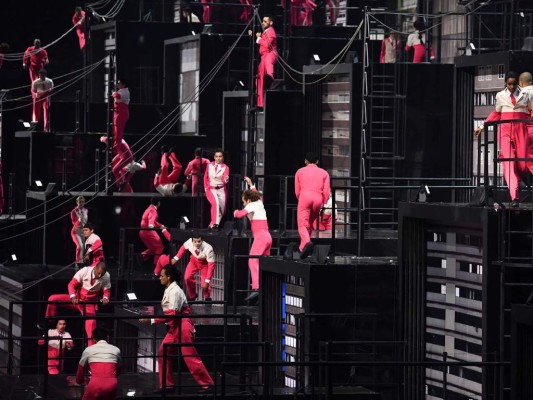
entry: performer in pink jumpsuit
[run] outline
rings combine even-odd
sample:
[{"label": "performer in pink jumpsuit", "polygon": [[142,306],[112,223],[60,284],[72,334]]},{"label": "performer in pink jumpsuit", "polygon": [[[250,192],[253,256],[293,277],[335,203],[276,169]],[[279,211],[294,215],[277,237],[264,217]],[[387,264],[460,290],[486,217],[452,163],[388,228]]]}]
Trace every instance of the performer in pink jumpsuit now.
[{"label": "performer in pink jumpsuit", "polygon": [[154,258],[154,265],[158,265],[156,264],[164,249],[163,244],[157,232],[153,228],[164,228],[164,226],[157,221],[158,217],[158,212],[157,210],[160,206],[160,198],[152,198],[151,203],[144,212],[140,224],[141,229],[139,232],[140,240],[146,245],[147,249],[142,252],[143,259],[144,261],[153,256]]},{"label": "performer in pink jumpsuit", "polygon": [[85,238],[85,251],[84,260],[90,263],[91,266],[95,266],[100,262],[104,262],[105,258],[103,248],[103,244],[99,236],[94,233],[94,225],[89,222],[84,225],[83,230],[83,234]]},{"label": "performer in pink jumpsuit", "polygon": [[85,238],[83,234],[83,228],[88,221],[88,210],[84,206],[85,202],[85,198],[82,196],[78,196],[76,199],[76,207],[72,210],[70,215],[72,223],[71,237],[76,247],[76,256],[75,263],[79,264],[83,263],[84,250]]},{"label": "performer in pink jumpsuit", "polygon": [[120,373],[121,353],[117,347],[107,343],[108,337],[108,333],[106,329],[98,328],[91,332],[96,342],[94,345],[86,348],[83,352],[79,362],[76,377],[76,383],[83,386],[85,378],[85,369],[88,365],[91,373],[89,382],[81,400],[113,400],[116,398],[118,383],[118,377]]},{"label": "performer in pink jumpsuit", "polygon": [[[194,340],[195,330],[193,322],[190,318],[173,318],[173,316],[180,315],[191,315],[191,310],[188,304],[184,293],[177,283],[181,278],[180,272],[174,267],[167,265],[161,270],[160,277],[161,285],[166,287],[161,303],[164,314],[169,316],[169,318],[145,318],[138,320],[142,323],[149,323],[153,324],[164,323],[168,324],[168,331],[161,344],[158,354],[158,366],[160,382],[160,387],[163,388],[163,379],[165,379],[165,387],[170,388],[174,385],[172,374],[172,358],[168,355],[176,355],[179,351],[178,347],[173,347],[167,348],[166,359],[166,376],[163,378],[163,357],[164,345],[167,343],[192,343]],[[214,383],[197,352],[194,346],[182,346],[181,351],[184,361],[193,377],[201,387],[200,392],[204,393],[212,389]]]},{"label": "performer in pink jumpsuit", "polygon": [[[501,120],[508,120],[529,118],[530,114],[527,104],[520,103],[516,102],[520,94],[517,75],[513,72],[508,72],[505,79],[506,88],[496,94],[496,103],[495,110],[486,118],[485,122],[489,122]],[[500,158],[523,158],[527,157],[529,145],[529,140],[527,128],[527,124],[523,122],[514,122],[499,125],[498,132],[498,142],[500,150],[499,155]],[[509,189],[511,200],[511,207],[519,207],[519,182],[525,173],[527,166],[526,161],[502,161],[504,176]],[[476,135],[479,135],[483,129],[483,125],[475,130]]]},{"label": "performer in pink jumpsuit", "polygon": [[[158,277],[163,267],[169,264],[170,264],[170,256],[166,254],[164,254],[159,257],[154,270],[154,274],[157,278]],[[169,242],[171,241],[171,235],[169,231],[165,228],[162,228],[162,233],[166,240]]]},{"label": "performer in pink jumpsuit", "polygon": [[[53,375],[62,373],[63,367],[63,355],[65,350],[71,350],[74,346],[71,335],[66,330],[66,322],[63,318],[58,321],[55,329],[48,329],[48,374]],[[45,345],[45,339],[41,339],[37,342],[41,345]]]},{"label": "performer in pink jumpsuit", "polygon": [[185,272],[185,284],[189,298],[192,302],[197,299],[196,285],[196,281],[195,277],[197,272],[200,271],[201,283],[204,301],[211,301],[211,287],[210,283],[214,273],[215,265],[215,254],[212,246],[204,241],[200,235],[195,235],[184,243],[180,248],[178,252],[171,261],[171,265],[175,265],[179,259],[183,257],[188,250],[190,253],[190,259]]},{"label": "performer in pink jumpsuit", "polygon": [[[130,148],[127,142],[123,138],[118,148],[118,153],[113,157],[112,164],[112,171],[118,191],[125,193],[134,193],[130,183],[134,173],[138,171],[146,170],[146,164],[142,159],[140,163],[135,162]],[[103,135],[100,139],[101,142],[107,144],[107,137]]]},{"label": "performer in pink jumpsuit", "polygon": [[380,63],[395,63],[399,57],[400,51],[400,41],[398,40],[394,31],[390,31],[389,36],[382,40],[382,44],[380,58]]},{"label": "performer in pink jumpsuit", "polygon": [[39,72],[39,78],[33,81],[31,90],[33,99],[33,111],[32,120],[35,122],[43,122],[43,129],[46,133],[50,131],[50,95],[54,87],[52,79],[47,78],[47,71],[42,68]]},{"label": "performer in pink jumpsuit", "polygon": [[[274,79],[274,66],[277,60],[277,55],[276,34],[273,25],[273,19],[269,16],[263,16],[262,25],[263,32],[256,32],[256,42],[259,46],[259,51],[261,58],[258,68],[258,72],[256,81],[257,97],[257,107],[261,109],[264,105],[264,91],[269,89]],[[249,30],[249,34],[251,35],[253,31]]]},{"label": "performer in pink jumpsuit", "polygon": [[78,37],[79,41],[80,50],[83,50],[85,47],[85,11],[83,11],[81,7],[76,7],[72,19],[72,23],[76,28],[76,33]]},{"label": "performer in pink jumpsuit", "polygon": [[34,45],[27,48],[24,54],[23,59],[23,67],[24,69],[28,68],[28,58],[30,62],[29,65],[29,69],[30,79],[32,83],[39,77],[39,71],[43,69],[45,65],[49,63],[48,55],[46,50],[41,48],[41,43],[40,39],[34,39]]},{"label": "performer in pink jumpsuit", "polygon": [[218,229],[220,222],[226,211],[227,201],[227,184],[229,180],[229,167],[223,163],[224,158],[223,151],[217,148],[214,155],[214,162],[209,163],[206,171],[204,175],[204,187],[206,192],[206,196],[211,206],[211,220],[209,226],[210,229]]},{"label": "performer in pink jumpsuit", "polygon": [[[206,158],[201,157],[202,150],[198,147],[195,151],[195,158],[189,162],[185,170],[184,174],[187,178],[187,182],[192,181],[192,187],[191,191],[193,196],[196,196],[198,193],[198,188],[199,176],[203,174],[207,171],[207,167],[210,161]],[[186,185],[191,187],[191,182]]]},{"label": "performer in pink jumpsuit", "polygon": [[[254,238],[250,251],[250,255],[259,256],[269,256],[272,245],[272,238],[269,231],[267,217],[265,208],[261,198],[261,194],[257,191],[255,186],[249,177],[244,177],[245,180],[250,189],[243,191],[242,198],[244,210],[234,210],[234,218],[241,218],[248,216],[251,222],[251,228]],[[259,293],[259,259],[255,258],[250,258],[248,263],[250,271],[252,287],[253,292],[244,300],[249,301],[257,297]]]},{"label": "performer in pink jumpsuit", "polygon": [[[409,51],[412,47],[414,50],[413,63],[421,63],[425,61],[426,49],[426,45],[427,37],[425,32],[419,32],[425,29],[425,25],[422,21],[416,20],[413,25],[416,31],[408,36],[408,39],[405,47],[405,51]],[[435,57],[435,53],[430,44],[430,60],[433,60]]]},{"label": "performer in pink jumpsuit", "polygon": [[[93,304],[78,304],[81,302],[94,302],[99,301],[104,305],[108,304],[110,299],[111,291],[110,274],[106,272],[107,268],[105,262],[100,262],[95,266],[85,267],[76,272],[76,273],[68,285],[68,290],[69,294],[57,294],[49,296],[48,302],[72,302],[63,304],[48,304],[45,315],[48,320],[56,316],[58,307],[73,310],[79,311],[81,315],[92,316],[96,316],[97,305]],[[92,333],[96,326],[96,320],[92,319],[85,320],[85,328],[89,345],[93,345]]]},{"label": "performer in pink jumpsuit", "polygon": [[300,168],[295,175],[295,193],[298,200],[297,215],[298,232],[301,240],[299,248],[302,258],[308,255],[312,249],[313,244],[310,240],[310,234],[312,229],[311,222],[317,219],[323,205],[327,203],[330,192],[330,181],[329,174],[323,169],[317,167],[318,159],[314,153],[307,153],[305,159],[305,167]]},{"label": "performer in pink jumpsuit", "polygon": [[[164,145],[161,150],[162,154],[160,164],[160,168],[154,179],[154,187],[162,196],[170,196],[182,193],[186,190],[186,186],[178,183],[179,178],[183,169],[182,165],[172,150],[167,151]],[[169,174],[169,158],[172,165],[172,170]]]},{"label": "performer in pink jumpsuit", "polygon": [[114,101],[113,136],[113,151],[118,153],[118,148],[122,140],[124,129],[129,117],[129,112],[130,94],[127,82],[123,79],[119,79],[117,83],[118,90],[112,94]]}]

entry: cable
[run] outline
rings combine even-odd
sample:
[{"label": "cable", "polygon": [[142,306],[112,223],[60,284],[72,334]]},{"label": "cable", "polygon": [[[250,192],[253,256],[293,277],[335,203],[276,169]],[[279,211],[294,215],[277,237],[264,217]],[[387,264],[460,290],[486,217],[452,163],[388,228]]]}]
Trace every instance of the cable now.
[{"label": "cable", "polygon": [[[58,90],[54,88],[53,92],[47,97],[51,97],[55,96],[71,86],[78,81],[82,79],[87,75],[95,70],[102,63],[100,62],[99,64],[95,66],[89,71],[88,71],[84,74],[71,80],[68,84],[64,83],[62,87]],[[23,105],[10,108],[5,108],[4,107],[3,112],[7,112],[16,110],[24,108],[31,106],[33,106],[33,103],[29,103]],[[29,96],[25,96],[18,99],[23,99]]]},{"label": "cable", "polygon": [[[89,68],[98,63],[99,62],[94,62],[96,63],[81,68],[77,70],[66,73],[62,75],[56,76],[54,77],[54,81],[62,79],[62,78],[70,75],[79,73],[79,72]],[[21,89],[31,88],[32,84],[30,83],[31,84],[12,88],[9,88],[3,89],[12,92]],[[4,103],[8,101],[10,100],[4,100]],[[104,59],[102,61],[106,59],[104,57]]]},{"label": "cable", "polygon": [[[76,28],[76,25],[74,25],[69,29],[62,35],[61,36],[50,43],[48,45],[40,47],[39,50],[28,52],[28,56],[36,53],[43,49],[45,50],[50,47],[54,45],[65,37],[72,31]],[[7,61],[19,61],[24,59],[24,55],[27,53],[25,52],[21,53],[8,53],[4,54],[4,60]]]}]

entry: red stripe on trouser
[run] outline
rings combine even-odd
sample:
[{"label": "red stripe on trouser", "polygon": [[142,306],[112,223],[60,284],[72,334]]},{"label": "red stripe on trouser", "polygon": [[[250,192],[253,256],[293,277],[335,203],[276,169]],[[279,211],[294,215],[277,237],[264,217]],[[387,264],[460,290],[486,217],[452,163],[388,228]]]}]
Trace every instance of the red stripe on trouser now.
[{"label": "red stripe on trouser", "polygon": [[222,218],[225,212],[227,195],[225,189],[206,189],[206,196],[208,200],[211,205],[211,221],[210,225],[219,225]]},{"label": "red stripe on trouser", "polygon": [[[180,338],[179,330],[176,325],[178,321],[172,321],[169,325],[169,329],[159,349],[158,356],[158,363],[160,382],[160,387],[163,387],[163,360],[162,356],[165,343],[179,343],[181,338],[182,343],[193,343],[194,327],[192,321],[188,318],[183,318],[181,323],[182,333]],[[198,354],[194,346],[182,346],[181,350],[184,361],[193,377],[200,386],[209,386],[213,385],[213,381]],[[174,382],[172,376],[172,357],[167,356],[177,355],[179,351],[177,347],[167,348],[166,367],[166,386],[173,386]]]},{"label": "red stripe on trouser", "polygon": [[118,103],[120,104],[115,104],[114,116],[113,121],[114,124],[113,129],[113,150],[117,153],[122,140],[125,126],[129,118],[129,111],[128,106]]}]

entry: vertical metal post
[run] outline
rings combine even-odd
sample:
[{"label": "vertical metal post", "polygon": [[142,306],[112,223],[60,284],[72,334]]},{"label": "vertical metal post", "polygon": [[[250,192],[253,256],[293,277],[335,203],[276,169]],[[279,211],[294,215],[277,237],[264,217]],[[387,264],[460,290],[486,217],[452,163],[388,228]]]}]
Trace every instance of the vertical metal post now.
[{"label": "vertical metal post", "polygon": [[7,370],[7,374],[12,376],[13,372],[13,361],[14,353],[13,355],[14,350],[13,337],[13,303],[9,302],[8,326],[8,349]]},{"label": "vertical metal post", "polygon": [[112,50],[109,54],[109,73],[108,98],[107,121],[107,147],[105,161],[105,190],[108,195],[112,194],[111,175],[111,165],[112,153],[114,144],[113,140],[114,120],[113,122],[114,112],[114,100],[112,95],[115,85],[116,74],[115,61],[115,54]]},{"label": "vertical metal post", "polygon": [[250,60],[248,70],[249,77],[248,82],[248,100],[247,129],[247,147],[245,160],[246,160],[244,173],[248,176],[253,178],[254,174],[255,158],[256,160],[255,152],[256,148],[255,144],[257,124],[257,116],[254,107],[256,100],[256,96],[255,96],[257,89],[255,77],[256,52],[255,48],[256,28],[255,20],[258,15],[258,7],[257,4],[254,8],[252,31],[249,42],[249,58]]},{"label": "vertical metal post", "polygon": [[42,194],[44,195],[43,210],[43,227],[42,248],[42,265],[45,266],[46,264],[46,237],[47,215],[47,195],[46,191]]},{"label": "vertical metal post", "polygon": [[[88,133],[90,129],[89,115],[90,109],[89,88],[90,84],[91,74],[87,74],[87,68],[90,63],[91,56],[90,53],[90,46],[91,42],[90,33],[90,9],[84,5],[83,9],[85,10],[84,26],[85,46],[83,50],[83,63],[85,76],[83,80],[84,114],[84,133]],[[79,124],[76,129],[79,130]]]},{"label": "vertical metal post", "polygon": [[75,128],[74,133],[78,133],[80,128],[80,90],[78,90],[76,91],[75,102]]},{"label": "vertical metal post", "polygon": [[357,242],[357,256],[363,256],[364,226],[364,218],[366,174],[365,170],[366,166],[366,130],[367,126],[366,109],[366,101],[368,93],[367,82],[367,69],[369,64],[368,55],[368,43],[369,27],[368,6],[364,10],[363,43],[362,70],[361,95],[361,133],[360,144],[361,152],[359,174],[358,203]]}]

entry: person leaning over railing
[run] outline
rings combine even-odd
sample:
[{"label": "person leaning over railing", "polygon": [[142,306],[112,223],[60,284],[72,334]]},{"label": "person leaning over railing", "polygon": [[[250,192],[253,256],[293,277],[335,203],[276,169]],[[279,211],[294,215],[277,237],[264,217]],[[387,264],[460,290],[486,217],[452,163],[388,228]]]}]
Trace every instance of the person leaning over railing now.
[{"label": "person leaning over railing", "polygon": [[[529,118],[530,113],[526,104],[520,103],[517,100],[520,94],[517,75],[510,70],[505,77],[506,88],[496,94],[496,101],[495,110],[486,118],[485,123],[503,120],[525,119]],[[525,158],[528,153],[529,140],[528,136],[527,127],[525,122],[513,122],[511,123],[504,123],[499,125],[498,133],[499,157],[504,159],[515,158]],[[519,182],[526,171],[526,161],[513,161],[507,160],[501,162],[503,167],[504,177],[509,189],[511,200],[510,207],[519,207]],[[485,127],[482,125],[474,130],[477,137]]]}]

